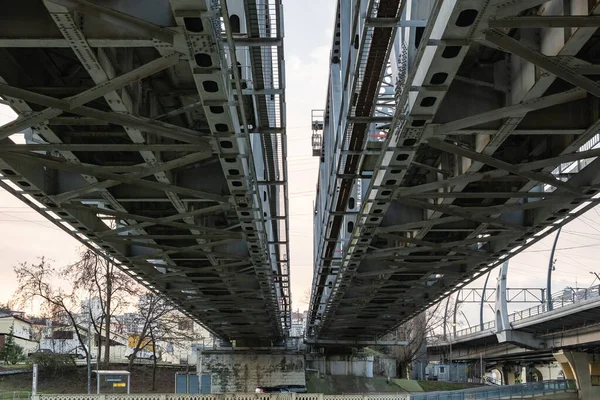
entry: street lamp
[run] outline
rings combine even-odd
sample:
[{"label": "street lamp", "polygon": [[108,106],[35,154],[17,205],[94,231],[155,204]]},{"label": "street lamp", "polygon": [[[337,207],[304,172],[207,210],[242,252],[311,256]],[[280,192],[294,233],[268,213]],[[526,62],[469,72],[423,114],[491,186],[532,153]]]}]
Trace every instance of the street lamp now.
[{"label": "street lamp", "polygon": [[588,272],[596,277],[595,278],[599,280],[600,282],[600,277],[598,273],[592,271]]},{"label": "street lamp", "polygon": [[[452,332],[449,336],[449,351],[450,349],[449,356],[449,380],[452,381],[452,336],[453,335]],[[456,326],[456,324],[454,321],[452,324],[453,330],[452,328],[453,333]]]}]

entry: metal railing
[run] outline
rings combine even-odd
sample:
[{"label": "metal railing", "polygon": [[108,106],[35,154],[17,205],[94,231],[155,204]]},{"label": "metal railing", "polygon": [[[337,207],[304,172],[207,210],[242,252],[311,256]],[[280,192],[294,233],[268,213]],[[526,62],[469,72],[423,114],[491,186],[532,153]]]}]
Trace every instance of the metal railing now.
[{"label": "metal railing", "polygon": [[141,400],[139,399],[148,400],[407,400],[412,399],[408,393],[353,395],[326,395],[319,393],[232,393],[206,394],[172,394],[148,393],[146,394],[86,394],[66,395],[62,394],[56,395],[44,395],[46,394],[32,396],[32,400]]},{"label": "metal railing", "polygon": [[514,385],[499,386],[474,388],[457,391],[450,391],[423,393],[411,393],[410,400],[484,400],[507,399],[519,399],[537,396],[565,393],[577,393],[576,384],[574,380],[551,380],[545,381]]},{"label": "metal railing", "polygon": [[[552,171],[552,174],[556,176],[561,180],[565,181],[568,179],[563,175],[577,173],[591,163],[596,157],[591,157],[593,158],[584,159],[560,164],[559,166]],[[578,149],[578,152],[588,151],[598,147],[600,144],[600,134],[596,134],[588,141]],[[549,191],[552,186],[544,185],[544,190]]]},{"label": "metal railing", "polygon": [[[552,296],[552,311],[574,304],[584,301],[600,297],[600,284],[589,288],[576,289],[568,288]],[[508,317],[509,322],[514,322],[539,315],[548,312],[546,303],[511,313]],[[480,329],[479,325],[475,325],[455,332],[454,337],[460,337],[465,336],[479,332],[490,330],[495,328],[495,321],[489,321],[484,324],[484,330]]]}]

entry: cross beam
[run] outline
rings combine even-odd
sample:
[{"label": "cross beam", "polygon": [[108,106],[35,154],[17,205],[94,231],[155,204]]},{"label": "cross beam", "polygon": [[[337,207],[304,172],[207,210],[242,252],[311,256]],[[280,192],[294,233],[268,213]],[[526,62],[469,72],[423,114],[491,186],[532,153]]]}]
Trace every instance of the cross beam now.
[{"label": "cross beam", "polygon": [[600,27],[600,16],[578,15],[567,15],[563,16],[547,15],[536,15],[534,16],[529,16],[507,17],[500,19],[490,19],[488,24],[490,28],[529,28],[578,27]]},{"label": "cross beam", "polygon": [[[12,160],[16,162],[27,160],[53,169],[74,172],[119,182],[123,182],[126,178],[120,174],[104,172],[100,171],[93,167],[89,167],[64,161],[59,159],[30,155],[32,154],[6,154],[3,158],[7,160]],[[137,179],[126,182],[135,186],[144,187],[160,191],[176,193],[223,203],[228,203],[229,197],[206,192],[165,183],[152,181],[143,179]]]},{"label": "cross beam", "polygon": [[[128,219],[145,222],[149,222],[158,225],[164,225],[188,230],[189,229],[194,229],[205,232],[221,235],[230,238],[240,238],[242,237],[241,233],[224,231],[220,229],[207,227],[200,225],[176,222],[168,218],[157,218],[138,215],[112,210],[75,205],[66,204],[62,207],[68,210],[82,210],[100,215],[106,215],[124,219]],[[198,215],[202,209],[176,215],[178,219]],[[133,228],[139,228],[139,225],[134,225]]]},{"label": "cross beam", "polygon": [[[98,235],[99,237],[104,238],[121,234],[128,231],[142,229],[148,227],[167,223],[179,220],[184,218],[193,217],[206,214],[209,214],[218,211],[230,209],[230,204],[221,204],[219,205],[211,206],[194,210],[189,212],[176,214],[166,217],[153,221],[148,221],[133,225],[130,225],[104,232]],[[202,239],[202,236],[197,238]]]},{"label": "cross beam", "polygon": [[162,27],[132,16],[100,5],[86,0],[45,0],[46,3],[50,2],[98,19],[105,22],[123,27],[129,30],[151,38],[155,38],[173,45],[177,33],[173,30]]},{"label": "cross beam", "polygon": [[552,74],[592,94],[597,97],[600,97],[600,85],[594,81],[580,74],[575,70],[565,65],[560,63],[505,34],[497,30],[492,29],[486,32],[486,40],[504,49],[509,52],[522,58],[534,64]]},{"label": "cross beam", "polygon": [[[115,78],[102,83],[79,94],[62,100],[68,104],[68,108],[73,109],[103,96],[124,86],[140,80],[172,66],[179,62],[179,54],[175,53],[170,54],[162,57],[145,64],[138,68],[123,74]],[[59,116],[62,112],[67,110],[53,108],[49,108],[39,112],[20,117],[16,120],[0,128],[0,139],[7,137],[12,134],[19,133],[24,129],[42,122]]]},{"label": "cross beam", "polygon": [[107,180],[100,182],[96,182],[84,187],[67,192],[62,193],[54,196],[55,203],[59,204],[80,196],[122,184],[131,183],[136,180],[144,178],[157,173],[166,171],[177,168],[209,158],[213,154],[210,152],[199,153],[195,153],[166,162],[151,166],[148,166],[143,170],[139,172],[134,172],[123,175],[121,180]]},{"label": "cross beam", "polygon": [[202,145],[194,144],[151,144],[141,143],[119,144],[74,144],[50,143],[48,144],[4,144],[0,145],[0,153],[22,153],[43,151],[46,152],[54,152],[70,151],[79,152],[137,152],[142,151],[165,152],[200,152],[207,153],[207,146],[203,144]]},{"label": "cross beam", "polygon": [[428,141],[428,145],[433,148],[447,152],[451,154],[456,154],[501,170],[507,171],[515,175],[521,176],[527,179],[545,183],[552,186],[563,189],[568,192],[578,195],[583,194],[580,190],[567,183],[560,181],[553,177],[541,173],[520,171],[518,167],[485,154],[480,153],[431,137]]},{"label": "cross beam", "polygon": [[434,135],[442,135],[462,129],[506,118],[518,116],[528,112],[534,111],[569,102],[585,98],[587,94],[585,90],[576,88],[567,91],[530,100],[527,100],[520,103],[485,112],[450,122],[438,125],[433,128]]},{"label": "cross beam", "polygon": [[202,137],[202,133],[182,127],[142,117],[102,111],[88,107],[82,106],[72,109],[67,101],[58,99],[0,83],[0,95],[20,99],[27,102],[40,105],[59,110],[70,112],[81,116],[95,119],[105,121],[111,124],[119,125],[154,133],[160,136],[168,137],[185,143],[204,144],[210,145],[210,138]]}]

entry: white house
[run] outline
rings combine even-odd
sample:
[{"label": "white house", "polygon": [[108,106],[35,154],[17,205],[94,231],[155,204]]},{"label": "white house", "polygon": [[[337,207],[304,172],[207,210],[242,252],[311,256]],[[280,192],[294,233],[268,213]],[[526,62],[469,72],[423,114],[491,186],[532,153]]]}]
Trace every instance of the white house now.
[{"label": "white house", "polygon": [[[78,338],[76,330],[73,326],[60,324],[62,325],[50,325],[48,329],[44,329],[42,335],[39,345],[40,349],[49,349],[56,353],[69,354],[80,354],[85,355],[85,351],[81,348],[82,346]],[[87,340],[88,332],[86,327],[77,326],[85,347],[87,347]]]},{"label": "white house", "polygon": [[12,335],[15,343],[24,348],[26,354],[33,351],[37,348],[37,343],[33,338],[32,322],[27,319],[18,315],[0,315],[0,349],[4,347],[4,344],[11,333],[11,327],[12,329]]}]

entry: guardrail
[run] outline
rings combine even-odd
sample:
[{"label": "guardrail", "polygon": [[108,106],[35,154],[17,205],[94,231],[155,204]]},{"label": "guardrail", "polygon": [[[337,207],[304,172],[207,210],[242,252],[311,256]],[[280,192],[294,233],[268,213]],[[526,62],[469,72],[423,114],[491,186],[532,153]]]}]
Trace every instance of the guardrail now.
[{"label": "guardrail", "polygon": [[451,391],[424,393],[411,393],[410,400],[484,400],[507,399],[522,399],[536,396],[566,393],[577,393],[576,384],[574,380],[550,380],[548,381],[536,382],[524,384],[476,388],[457,391]]},{"label": "guardrail", "polygon": [[250,393],[232,393],[210,394],[110,394],[90,395],[86,394],[66,395],[48,395],[44,394],[32,396],[30,400],[407,400],[412,399],[408,393],[360,395],[327,395],[316,393],[268,393],[264,394]]},{"label": "guardrail", "polygon": [[[600,297],[600,284],[590,288],[565,290],[553,295],[552,300],[552,311],[567,306],[591,299]],[[542,314],[548,312],[546,303],[532,307],[511,313],[508,317],[509,322],[514,322]],[[483,331],[490,330],[495,328],[495,321],[489,321],[484,324],[484,328],[482,331],[479,325],[475,325],[458,331],[452,336],[456,337],[461,337]]]},{"label": "guardrail", "polygon": [[[597,286],[587,289],[572,290],[571,293],[564,293],[558,296],[553,296],[552,302],[553,306],[551,311],[573,304],[594,298],[600,297],[600,286]],[[546,304],[540,304],[540,305],[512,313],[508,317],[509,321],[512,322],[539,315],[548,311]]]}]

